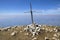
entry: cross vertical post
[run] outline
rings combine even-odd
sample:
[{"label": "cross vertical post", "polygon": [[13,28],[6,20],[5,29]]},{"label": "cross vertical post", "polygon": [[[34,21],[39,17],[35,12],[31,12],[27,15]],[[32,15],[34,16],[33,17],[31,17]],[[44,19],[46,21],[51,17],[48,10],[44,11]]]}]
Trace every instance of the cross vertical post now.
[{"label": "cross vertical post", "polygon": [[30,1],[30,8],[31,18],[32,24],[34,24],[33,17],[32,6]]}]

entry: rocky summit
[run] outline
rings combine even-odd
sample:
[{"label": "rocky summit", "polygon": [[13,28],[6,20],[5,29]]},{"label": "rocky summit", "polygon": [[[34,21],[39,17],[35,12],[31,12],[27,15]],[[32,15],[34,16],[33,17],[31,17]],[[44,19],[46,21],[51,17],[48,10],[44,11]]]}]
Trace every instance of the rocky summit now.
[{"label": "rocky summit", "polygon": [[0,28],[0,40],[60,40],[60,27],[56,26],[52,26],[44,25],[35,25],[29,24],[31,25],[20,26],[16,26],[4,28]]}]

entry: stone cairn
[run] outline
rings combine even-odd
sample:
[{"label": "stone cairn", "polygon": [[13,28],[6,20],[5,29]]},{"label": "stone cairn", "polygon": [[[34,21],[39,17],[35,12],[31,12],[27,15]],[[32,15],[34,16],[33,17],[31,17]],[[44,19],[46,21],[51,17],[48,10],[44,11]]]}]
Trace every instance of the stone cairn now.
[{"label": "stone cairn", "polygon": [[31,25],[26,25],[28,26],[24,28],[24,31],[29,31],[32,35],[33,38],[36,34],[37,36],[40,31],[40,29],[41,25],[37,25],[29,24]]}]

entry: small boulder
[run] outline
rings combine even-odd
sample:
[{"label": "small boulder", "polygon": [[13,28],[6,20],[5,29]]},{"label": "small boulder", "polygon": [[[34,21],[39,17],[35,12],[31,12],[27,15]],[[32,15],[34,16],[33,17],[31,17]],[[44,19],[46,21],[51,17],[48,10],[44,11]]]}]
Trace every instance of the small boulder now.
[{"label": "small boulder", "polygon": [[15,36],[17,33],[17,31],[15,31],[11,33],[11,36]]},{"label": "small boulder", "polygon": [[21,30],[20,33],[22,32]]},{"label": "small boulder", "polygon": [[37,40],[37,38],[35,37],[31,40]]},{"label": "small boulder", "polygon": [[45,40],[51,40],[47,37],[45,37]]},{"label": "small boulder", "polygon": [[55,37],[58,37],[58,35],[56,34],[52,35]]}]

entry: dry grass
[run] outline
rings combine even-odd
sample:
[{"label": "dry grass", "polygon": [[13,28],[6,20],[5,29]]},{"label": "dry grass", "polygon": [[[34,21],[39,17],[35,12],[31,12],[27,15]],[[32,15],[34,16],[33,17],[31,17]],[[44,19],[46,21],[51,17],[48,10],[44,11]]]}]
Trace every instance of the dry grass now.
[{"label": "dry grass", "polygon": [[[25,33],[28,33],[24,31],[24,27],[15,27],[17,28],[12,28],[8,30],[10,31],[0,31],[0,40],[32,40],[33,39],[32,34],[29,33],[29,35],[25,35]],[[52,38],[54,33],[56,32],[44,32],[40,33],[41,34],[34,36],[38,39],[35,40],[45,40],[45,37],[48,36],[50,38]],[[14,36],[9,35],[14,31],[15,31],[19,32]],[[55,27],[45,27],[48,28],[53,29]],[[59,26],[59,28],[60,28],[60,27]],[[20,32],[21,31],[23,32]],[[60,37],[59,38],[60,40]]]}]

